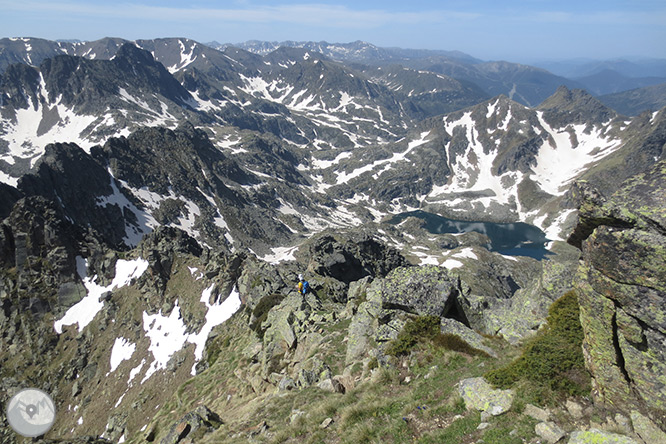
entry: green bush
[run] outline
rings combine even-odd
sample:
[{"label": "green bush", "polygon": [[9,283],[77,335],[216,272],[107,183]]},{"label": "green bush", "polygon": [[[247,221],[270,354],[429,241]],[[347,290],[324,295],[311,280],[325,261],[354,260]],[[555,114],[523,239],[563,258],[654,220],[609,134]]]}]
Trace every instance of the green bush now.
[{"label": "green bush", "polygon": [[515,360],[505,367],[488,372],[485,376],[488,381],[497,386],[507,388],[522,380],[528,381],[536,385],[568,395],[585,395],[589,390],[589,376],[585,370],[582,349],[583,332],[579,319],[579,308],[576,293],[571,290],[551,305],[547,319],[547,326],[532,339],[527,342],[520,357]]},{"label": "green bush", "polygon": [[392,356],[400,356],[409,354],[413,347],[420,341],[424,339],[433,339],[440,331],[440,317],[429,315],[416,317],[407,322],[395,340],[391,341],[386,350],[386,354]]},{"label": "green bush", "polygon": [[488,356],[485,352],[474,348],[457,335],[453,334],[442,334],[440,331],[440,324],[441,320],[438,316],[428,315],[416,317],[408,321],[403,328],[396,339],[390,343],[386,350],[386,354],[392,356],[401,356],[409,354],[416,344],[420,342],[429,341],[436,346],[446,349],[467,354],[473,356]]},{"label": "green bush", "polygon": [[433,343],[437,346],[453,351],[464,353],[471,356],[489,356],[486,352],[473,347],[457,335],[453,334],[441,334],[441,333],[433,338]]}]

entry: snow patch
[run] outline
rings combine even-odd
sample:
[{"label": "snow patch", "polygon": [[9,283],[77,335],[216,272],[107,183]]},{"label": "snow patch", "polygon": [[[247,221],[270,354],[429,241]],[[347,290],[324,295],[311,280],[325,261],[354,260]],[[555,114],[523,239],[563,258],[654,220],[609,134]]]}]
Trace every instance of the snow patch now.
[{"label": "snow patch", "polygon": [[78,331],[81,332],[95,317],[103,307],[104,303],[100,300],[102,295],[114,289],[129,285],[133,279],[140,277],[147,269],[149,264],[146,260],[139,258],[130,261],[119,259],[116,264],[116,274],[112,282],[106,288],[96,283],[97,275],[90,277],[86,276],[87,260],[79,256],[76,257],[77,266],[77,270],[87,291],[87,295],[83,299],[73,306],[68,309],[63,318],[54,323],[54,330],[61,335],[63,326],[78,324]]},{"label": "snow patch", "polygon": [[[537,164],[532,170],[534,174],[530,176],[543,190],[553,195],[563,195],[567,190],[562,188],[568,184],[592,163],[602,159],[616,150],[621,146],[621,140],[608,137],[602,134],[603,129],[597,127],[585,134],[586,125],[570,125],[560,130],[552,128],[543,118],[543,112],[539,111],[537,115],[540,123],[550,136],[549,142],[542,145],[536,158]],[[572,142],[572,131],[577,143]]]},{"label": "snow patch", "polygon": [[271,249],[272,253],[260,258],[260,259],[273,265],[286,261],[292,261],[296,260],[294,253],[298,250],[298,246],[294,247],[277,247]]},{"label": "snow patch", "polygon": [[132,343],[127,339],[118,337],[115,341],[111,351],[110,362],[110,369],[109,373],[114,372],[122,362],[122,361],[131,359],[132,356],[136,348],[136,344]]},{"label": "snow patch", "polygon": [[[205,324],[197,334],[186,334],[187,327],[182,319],[177,300],[169,316],[163,316],[161,310],[158,314],[150,315],[144,311],[143,316],[143,324],[146,334],[150,339],[149,351],[153,354],[154,360],[148,369],[141,383],[146,382],[156,371],[165,369],[171,357],[188,343],[195,344],[195,361],[198,362],[202,357],[207,338],[214,327],[221,324],[231,317],[241,306],[240,295],[235,287],[229,295],[223,302],[210,304],[210,300],[214,287],[214,283],[203,291],[200,301],[204,303],[208,310],[205,317]],[[192,371],[194,375],[195,367]]]}]

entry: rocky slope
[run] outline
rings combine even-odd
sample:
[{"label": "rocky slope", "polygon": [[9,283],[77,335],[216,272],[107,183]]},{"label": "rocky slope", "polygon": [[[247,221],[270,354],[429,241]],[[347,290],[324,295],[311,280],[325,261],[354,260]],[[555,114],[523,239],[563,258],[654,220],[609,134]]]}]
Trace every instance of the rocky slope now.
[{"label": "rocky slope", "polygon": [[[441,318],[442,332],[457,336],[491,356],[497,354],[485,339],[469,327],[501,333],[516,338],[531,334],[543,321],[543,312],[534,305],[524,327],[514,329],[514,319],[525,299],[549,305],[546,287],[561,281],[553,278],[548,260],[543,265],[529,258],[513,259],[472,247],[483,260],[469,260],[467,249],[454,249],[468,265],[462,270],[411,266],[398,251],[383,244],[369,231],[322,233],[300,247],[295,260],[272,266],[248,254],[213,253],[177,228],[159,228],[144,238],[136,249],[122,253],[110,248],[95,228],[78,225],[42,195],[19,199],[3,224],[2,249],[2,383],[7,397],[25,383],[49,390],[62,413],[49,437],[101,435],[112,441],[178,442],[183,430],[238,442],[255,433],[242,431],[255,410],[239,415],[232,413],[246,403],[259,409],[268,393],[318,387],[323,393],[349,390],[369,376],[372,359],[385,363],[384,347],[413,315],[430,314]],[[294,291],[297,273],[305,272],[314,292],[303,297]],[[14,442],[15,436],[4,428],[3,442]],[[506,307],[503,311],[478,310],[487,305]],[[204,402],[214,413],[194,407],[193,402]],[[486,286],[487,279],[505,283],[504,287]],[[193,410],[181,419],[174,417],[174,411]],[[429,288],[443,296],[433,299]]]},{"label": "rocky slope", "polygon": [[665,389],[664,344],[666,329],[663,310],[666,291],[663,285],[665,256],[664,246],[666,169],[666,163],[660,162],[645,173],[632,178],[606,201],[602,196],[589,189],[580,189],[584,197],[579,216],[580,220],[569,242],[583,248],[583,260],[575,280],[581,307],[581,322],[585,331],[584,349],[587,366],[593,377],[593,395],[597,401],[631,412],[632,418],[646,416],[662,428],[666,427]]},{"label": "rocky slope", "polygon": [[[537,439],[556,417],[575,443],[577,430],[595,428],[594,413],[611,419],[637,442],[664,425],[662,399],[647,394],[662,389],[659,312],[635,302],[636,293],[659,305],[664,165],[665,111],[625,119],[583,91],[562,88],[534,109],[501,95],[460,111],[422,119],[447,105],[435,103],[443,97],[481,93],[470,85],[441,76],[394,68],[356,70],[304,48],[281,48],[262,57],[233,47],[221,52],[182,38],[139,42],[142,48],[116,39],[71,46],[88,54],[48,56],[46,42],[14,41],[25,49],[33,43],[45,57],[37,67],[14,63],[5,70],[1,82],[0,213],[0,377],[2,402],[26,384],[51,392],[62,412],[48,438],[101,435],[112,442],[205,442],[288,441],[296,436],[352,442],[398,436],[405,440],[438,439],[465,423],[467,441],[509,435],[502,413],[523,441]],[[486,387],[476,377],[507,362],[545,326],[550,305],[574,286],[579,290],[588,366],[594,378],[596,406],[583,399],[566,399],[581,408],[558,405],[537,424],[510,401],[475,408],[464,387]],[[529,221],[545,229],[551,241],[568,236],[583,252],[583,264],[572,282],[581,252],[562,242],[553,242],[543,260],[488,251],[489,237],[479,232],[435,234],[418,218],[408,217],[395,225],[388,216],[419,208],[462,220]],[[418,322],[426,322],[449,348],[427,345],[402,357],[394,345]],[[582,177],[609,195],[618,189],[620,180],[642,172],[604,205],[601,195],[573,181]],[[299,274],[304,273],[314,291],[302,296],[294,288]],[[6,427],[0,430],[3,442],[18,441]],[[423,417],[422,401],[435,408]],[[642,270],[633,262],[651,257]],[[300,406],[305,402],[317,407],[306,413]],[[489,391],[505,400],[516,396]]]}]

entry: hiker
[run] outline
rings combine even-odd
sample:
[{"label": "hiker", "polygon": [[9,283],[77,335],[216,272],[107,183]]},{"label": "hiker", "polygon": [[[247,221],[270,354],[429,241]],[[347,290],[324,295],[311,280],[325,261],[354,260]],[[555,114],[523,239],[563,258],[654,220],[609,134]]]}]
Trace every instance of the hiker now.
[{"label": "hiker", "polygon": [[304,295],[309,291],[309,285],[308,281],[304,280],[303,275],[299,273],[298,280],[299,278],[298,288],[299,294],[300,292],[303,296]]}]

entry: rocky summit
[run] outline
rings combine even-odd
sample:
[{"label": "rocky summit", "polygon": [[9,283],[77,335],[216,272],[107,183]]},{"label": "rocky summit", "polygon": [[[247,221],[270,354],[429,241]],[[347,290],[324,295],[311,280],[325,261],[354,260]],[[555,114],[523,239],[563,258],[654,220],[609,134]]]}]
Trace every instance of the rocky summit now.
[{"label": "rocky summit", "polygon": [[[366,43],[251,42],[234,46],[172,38],[131,41],[116,39],[73,43],[31,39],[0,39],[0,402],[5,406],[22,388],[33,387],[49,393],[57,405],[54,426],[34,443],[212,443],[379,442],[512,443],[666,442],[665,294],[666,270],[666,108],[625,116],[571,82],[536,68],[501,62],[483,62],[461,53],[378,48]],[[3,443],[28,442],[11,429],[2,408],[0,438]],[[303,278],[309,291],[298,291]]]}]

